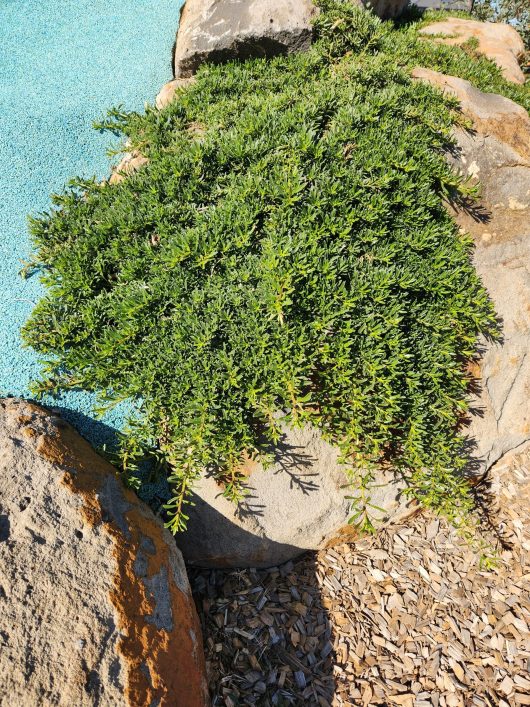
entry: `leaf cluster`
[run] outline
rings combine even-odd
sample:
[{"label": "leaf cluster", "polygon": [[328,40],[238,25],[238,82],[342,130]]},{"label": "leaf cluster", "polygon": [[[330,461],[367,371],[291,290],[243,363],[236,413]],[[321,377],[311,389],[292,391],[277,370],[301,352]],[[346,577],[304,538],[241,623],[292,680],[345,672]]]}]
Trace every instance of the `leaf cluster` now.
[{"label": "leaf cluster", "polygon": [[[455,117],[454,106],[430,87],[410,81],[408,66],[417,62],[463,68],[464,76],[481,74],[464,52],[426,47],[410,26],[396,30],[366,12],[336,0],[324,0],[316,26],[317,42],[304,54],[200,68],[196,82],[161,112],[149,107],[143,114],[112,111],[104,126],[120,133],[149,160],[136,174],[116,185],[77,180],[55,200],[55,207],[32,220],[36,262],[47,290],[24,329],[24,339],[47,359],[41,391],[75,386],[97,391],[109,404],[133,398],[140,412],[124,443],[123,458],[137,458],[139,446],[154,447],[174,493],[167,506],[170,528],[178,531],[186,522],[186,503],[196,477],[211,468],[234,499],[241,493],[240,464],[246,457],[265,457],[281,436],[280,425],[317,425],[325,437],[338,445],[354,479],[356,469],[388,464],[409,480],[410,492],[424,503],[458,519],[472,504],[462,474],[466,459],[456,426],[466,409],[466,361],[475,355],[478,335],[495,335],[496,325],[491,303],[470,261],[471,240],[461,235],[443,207],[443,197],[466,188],[443,159]],[[489,65],[481,71],[498,78]]]}]

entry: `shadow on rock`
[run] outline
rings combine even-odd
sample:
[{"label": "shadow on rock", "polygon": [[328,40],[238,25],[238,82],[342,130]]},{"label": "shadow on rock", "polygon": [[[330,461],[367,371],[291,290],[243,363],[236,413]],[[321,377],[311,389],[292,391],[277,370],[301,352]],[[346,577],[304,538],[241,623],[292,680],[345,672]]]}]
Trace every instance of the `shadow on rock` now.
[{"label": "shadow on rock", "polygon": [[222,568],[252,565],[256,567],[271,565],[275,561],[280,563],[300,554],[305,550],[292,544],[275,541],[261,533],[257,519],[263,515],[265,509],[252,503],[252,493],[249,497],[249,505],[241,504],[232,506],[234,514],[242,514],[256,532],[251,532],[221,513],[194,492],[191,497],[190,520],[187,531],[176,536],[177,544],[189,563]]},{"label": "shadow on rock", "polygon": [[110,452],[116,451],[118,447],[119,432],[116,429],[102,422],[70,408],[53,405],[46,405],[47,408],[57,412],[64,419],[96,449],[104,448]]}]

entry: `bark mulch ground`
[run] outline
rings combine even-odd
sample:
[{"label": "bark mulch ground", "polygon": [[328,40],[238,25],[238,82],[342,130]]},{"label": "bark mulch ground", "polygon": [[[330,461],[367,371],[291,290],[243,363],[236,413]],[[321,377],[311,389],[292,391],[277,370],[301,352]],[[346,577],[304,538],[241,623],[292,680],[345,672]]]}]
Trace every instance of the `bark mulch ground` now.
[{"label": "bark mulch ground", "polygon": [[516,707],[530,703],[530,447],[496,465],[491,489],[480,491],[488,509],[489,538],[496,538],[500,560],[496,570],[487,570],[446,522],[424,512],[402,525],[388,527],[375,536],[305,556],[295,562],[267,570],[191,570],[191,579],[203,627],[212,700],[214,705],[360,705],[402,705],[406,707],[485,707]]}]

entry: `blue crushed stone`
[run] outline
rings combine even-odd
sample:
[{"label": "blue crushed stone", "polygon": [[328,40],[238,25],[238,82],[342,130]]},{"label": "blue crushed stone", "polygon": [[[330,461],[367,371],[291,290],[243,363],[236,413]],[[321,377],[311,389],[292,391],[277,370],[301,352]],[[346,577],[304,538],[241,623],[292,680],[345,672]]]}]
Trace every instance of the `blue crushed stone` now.
[{"label": "blue crushed stone", "polygon": [[[27,215],[41,212],[50,208],[50,194],[60,192],[72,176],[105,178],[109,172],[108,148],[116,145],[111,134],[94,131],[92,123],[104,116],[108,108],[122,104],[125,109],[141,110],[146,100],[152,103],[160,87],[172,77],[171,52],[183,0],[0,0],[0,395],[30,397],[28,384],[39,377],[40,366],[35,352],[21,347],[20,329],[43,292],[36,275],[24,281],[18,274],[31,251],[27,227]],[[98,422],[93,410],[94,396],[81,392],[71,392],[58,399],[44,399],[44,404],[59,408],[65,417],[93,444],[113,446],[117,430],[122,429],[131,406],[120,405]]]}]

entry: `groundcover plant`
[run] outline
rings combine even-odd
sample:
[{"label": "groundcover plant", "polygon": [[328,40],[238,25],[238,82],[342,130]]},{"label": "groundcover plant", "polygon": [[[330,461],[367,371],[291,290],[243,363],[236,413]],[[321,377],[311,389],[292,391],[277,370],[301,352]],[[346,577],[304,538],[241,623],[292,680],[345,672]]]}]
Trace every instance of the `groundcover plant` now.
[{"label": "groundcover plant", "polygon": [[[186,525],[186,504],[195,478],[208,468],[224,483],[225,493],[236,500],[241,492],[241,459],[257,456],[266,461],[280,434],[280,425],[314,424],[340,448],[354,484],[365,490],[376,465],[389,465],[408,480],[409,493],[461,524],[473,506],[463,470],[467,460],[457,425],[466,412],[466,362],[475,356],[478,335],[496,335],[494,311],[470,260],[471,240],[461,234],[443,207],[443,199],[472,197],[472,188],[449,168],[444,158],[458,111],[433,88],[411,81],[409,68],[420,63],[468,78],[481,87],[525,99],[522,90],[506,85],[493,63],[471,56],[473,52],[419,40],[415,23],[396,28],[340,0],[325,0],[315,26],[316,41],[308,53],[200,68],[196,82],[162,111],[149,108],[142,114],[112,111],[104,126],[122,134],[149,162],[134,175],[115,185],[78,181],[54,200],[55,208],[32,220],[36,265],[48,290],[24,329],[24,339],[48,360],[38,391],[75,387],[99,391],[108,405],[128,397],[136,400],[141,411],[122,439],[121,461],[134,484],[134,464],[147,449],[156,455],[174,493],[166,508],[173,532]],[[354,519],[369,525],[367,507],[360,505]]]}]

